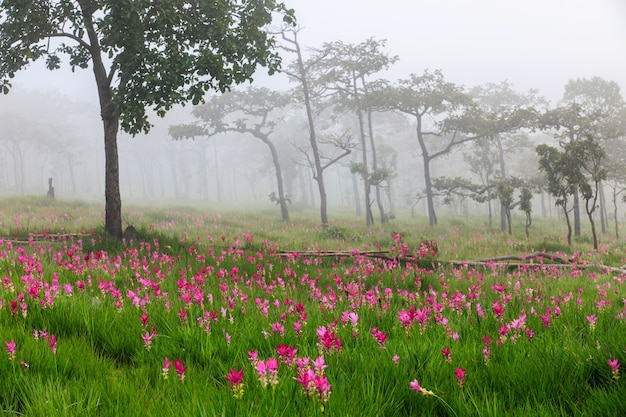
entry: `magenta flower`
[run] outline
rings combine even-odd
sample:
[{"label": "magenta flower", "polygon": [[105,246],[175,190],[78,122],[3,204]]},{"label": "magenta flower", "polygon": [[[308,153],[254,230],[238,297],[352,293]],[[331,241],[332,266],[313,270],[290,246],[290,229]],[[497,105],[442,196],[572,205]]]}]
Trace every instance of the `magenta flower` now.
[{"label": "magenta flower", "polygon": [[5,348],[9,356],[9,360],[13,361],[15,359],[16,355],[16,344],[14,340],[12,340],[9,342],[5,341]]},{"label": "magenta flower", "polygon": [[594,330],[596,324],[597,318],[594,314],[585,317],[588,322],[591,330]]},{"label": "magenta flower", "polygon": [[320,356],[312,362],[315,370],[318,375],[324,374],[324,370],[328,367],[325,363],[325,358],[322,356]]},{"label": "magenta flower", "polygon": [[297,353],[298,349],[285,344],[280,344],[276,349],[281,361],[285,363],[287,366],[291,367]]},{"label": "magenta flower", "polygon": [[615,359],[608,359],[608,363],[612,370],[612,377],[616,380],[620,379],[619,378],[619,370],[620,366],[619,362],[617,358],[613,358]]},{"label": "magenta flower", "polygon": [[164,379],[167,379],[168,377],[169,369],[173,363],[166,357],[165,356],[164,363],[162,370],[162,375]]},{"label": "magenta flower", "polygon": [[255,365],[255,369],[257,372],[258,378],[263,388],[266,388],[268,384],[268,372],[267,367],[265,361],[261,360],[257,360]]},{"label": "magenta flower", "polygon": [[426,388],[421,387],[417,379],[414,379],[414,380],[410,382],[410,389],[416,392],[425,396],[433,395],[435,394],[431,391],[424,389]]},{"label": "magenta flower", "polygon": [[386,340],[387,338],[387,333],[385,333],[376,328],[372,328],[371,333],[373,337],[376,341],[380,347],[384,349]]},{"label": "magenta flower", "polygon": [[240,399],[243,395],[243,386],[244,388],[243,380],[244,370],[243,368],[238,371],[231,369],[226,377],[227,382],[229,383],[236,399]]},{"label": "magenta flower", "polygon": [[458,385],[461,387],[463,386],[466,374],[465,370],[461,368],[457,368],[455,371],[455,376],[457,380]]},{"label": "magenta flower", "polygon": [[499,301],[494,301],[492,307],[492,309],[495,315],[497,316],[498,320],[501,320],[504,312],[504,308],[497,302]]},{"label": "magenta flower", "polygon": [[304,392],[307,397],[311,397],[316,391],[316,386],[314,381],[316,376],[315,372],[310,368],[305,369],[297,370],[297,376],[293,378],[299,383],[300,383]]},{"label": "magenta flower", "polygon": [[142,327],[145,329],[147,328],[148,319],[148,315],[144,313],[145,314],[142,314],[140,318],[141,320]]},{"label": "magenta flower", "polygon": [[56,354],[57,350],[57,340],[54,334],[51,334],[49,338],[49,345],[51,350],[53,354]]},{"label": "magenta flower", "polygon": [[446,346],[445,348],[441,350],[441,352],[443,355],[447,363],[450,364],[452,363],[452,360],[449,346]]},{"label": "magenta flower", "polygon": [[327,402],[330,396],[331,392],[331,385],[325,375],[317,376],[313,379],[317,392],[319,400],[323,403]]},{"label": "magenta flower", "polygon": [[181,382],[184,382],[185,376],[185,372],[187,368],[188,367],[183,366],[182,359],[181,360],[180,358],[176,360],[174,364],[175,370],[178,375]]}]

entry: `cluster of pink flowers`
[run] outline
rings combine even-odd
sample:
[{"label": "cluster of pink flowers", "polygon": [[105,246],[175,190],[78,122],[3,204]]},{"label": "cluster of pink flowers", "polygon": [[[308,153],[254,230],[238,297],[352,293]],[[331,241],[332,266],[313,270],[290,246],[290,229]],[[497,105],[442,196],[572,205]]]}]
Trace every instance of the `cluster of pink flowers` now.
[{"label": "cluster of pink flowers", "polygon": [[[185,376],[185,372],[187,367],[183,365],[181,357],[173,363],[176,372],[181,382],[184,382]],[[164,379],[168,379],[169,374],[169,370],[172,364],[172,362],[167,358],[169,357],[165,357],[164,362],[162,369],[162,375]]]},{"label": "cluster of pink flowers", "polygon": [[34,338],[36,341],[43,340],[47,342],[49,346],[52,353],[56,355],[57,349],[57,340],[54,334],[52,334],[48,333],[45,328],[44,330],[38,331],[40,330],[34,330],[33,334]]},{"label": "cluster of pink flowers", "polygon": [[325,370],[327,367],[323,356],[319,356],[318,358],[312,361],[312,367],[310,364],[311,360],[307,357],[296,360],[297,370],[297,375],[294,379],[299,382],[306,396],[310,398],[314,396],[318,398],[324,405],[328,400],[331,394],[331,387],[332,387],[325,374]]},{"label": "cluster of pink flowers", "polygon": [[378,329],[374,327],[373,329],[372,327],[371,333],[373,337],[381,348],[385,349],[385,345],[387,338],[387,333],[383,332]]},{"label": "cluster of pink flowers", "polygon": [[278,384],[278,373],[279,363],[277,358],[269,358],[266,360],[258,360],[258,352],[254,351],[248,351],[249,359],[251,362],[257,373],[258,378],[263,388],[267,388],[268,384],[274,387]]},{"label": "cluster of pink flowers", "polygon": [[318,343],[318,349],[322,352],[330,353],[337,352],[341,351],[342,345],[341,338],[336,335],[333,324],[326,326],[322,326],[317,329]]}]

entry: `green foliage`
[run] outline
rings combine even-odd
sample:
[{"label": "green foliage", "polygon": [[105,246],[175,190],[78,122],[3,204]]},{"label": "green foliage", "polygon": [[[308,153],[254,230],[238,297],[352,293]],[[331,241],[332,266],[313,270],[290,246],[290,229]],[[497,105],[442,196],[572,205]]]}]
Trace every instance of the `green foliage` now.
[{"label": "green foliage", "polygon": [[[233,83],[241,83],[250,79],[258,65],[267,66],[271,74],[278,69],[280,61],[278,55],[272,51],[276,40],[263,29],[272,22],[272,13],[280,13],[287,24],[294,23],[293,11],[278,1],[264,1],[232,2],[223,0],[215,2],[187,2],[163,1],[156,3],[137,1],[88,3],[56,2],[34,2],[4,1],[1,8],[4,18],[0,26],[0,48],[3,52],[0,62],[0,77],[5,91],[10,85],[7,81],[18,71],[39,58],[46,58],[49,69],[59,68],[62,54],[68,55],[70,66],[84,68],[93,63],[99,88],[111,95],[111,103],[120,117],[122,129],[132,135],[150,129],[145,110],[149,106],[162,117],[173,105],[189,101],[199,104],[206,90],[226,91]],[[49,40],[52,36],[63,40],[56,48],[50,48]],[[107,58],[111,63],[110,71],[105,71],[102,63]]]}]

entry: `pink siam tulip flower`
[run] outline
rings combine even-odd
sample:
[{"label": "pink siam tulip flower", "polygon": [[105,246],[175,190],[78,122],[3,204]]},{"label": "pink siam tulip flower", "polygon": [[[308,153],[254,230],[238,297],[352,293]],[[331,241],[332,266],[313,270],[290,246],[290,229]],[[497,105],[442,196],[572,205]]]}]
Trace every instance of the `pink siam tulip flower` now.
[{"label": "pink siam tulip flower", "polygon": [[257,360],[255,365],[255,369],[257,372],[258,379],[261,384],[263,388],[266,388],[268,384],[268,372],[267,367],[265,361],[261,360]]},{"label": "pink siam tulip flower", "polygon": [[297,353],[298,349],[285,344],[280,344],[276,349],[277,352],[281,361],[289,367],[291,367]]},{"label": "pink siam tulip flower", "polygon": [[57,340],[54,334],[51,334],[49,338],[49,345],[51,350],[53,354],[56,354],[57,350]]},{"label": "pink siam tulip flower", "polygon": [[421,387],[417,379],[414,379],[414,380],[410,382],[410,389],[416,392],[425,396],[430,396],[435,394],[431,391],[424,389],[426,388]]},{"label": "pink siam tulip flower", "polygon": [[455,371],[455,376],[457,380],[459,387],[461,387],[463,386],[466,374],[465,370],[461,368],[457,368]]},{"label": "pink siam tulip flower", "polygon": [[238,371],[231,369],[226,377],[226,379],[234,393],[234,398],[238,399],[242,398],[244,391],[243,389],[244,385],[243,380],[244,372],[243,368]]},{"label": "pink siam tulip flower", "polygon": [[331,394],[331,385],[325,375],[317,376],[313,379],[317,393],[319,399],[323,404],[327,402]]},{"label": "pink siam tulip flower", "polygon": [[387,337],[387,333],[385,333],[381,331],[376,328],[372,328],[371,333],[373,337],[376,341],[380,347],[384,349]]},{"label": "pink siam tulip flower", "polygon": [[613,379],[618,380],[619,378],[619,371],[620,365],[617,358],[613,359],[608,359],[608,363],[612,370],[612,375]]},{"label": "pink siam tulip flower", "polygon": [[593,331],[595,328],[597,317],[596,316],[592,314],[593,315],[586,316],[586,320],[588,321],[590,328]]},{"label": "pink siam tulip flower", "polygon": [[499,301],[494,301],[492,307],[492,309],[495,315],[497,316],[498,320],[501,320],[504,312],[504,308],[497,302]]},{"label": "pink siam tulip flower", "polygon": [[15,359],[16,355],[16,344],[14,340],[9,341],[11,342],[5,341],[5,348],[9,356],[9,360],[13,361]]},{"label": "pink siam tulip flower", "polygon": [[270,385],[274,386],[278,384],[278,370],[279,364],[277,359],[275,358],[269,358],[265,363],[266,368],[269,376],[269,381]]},{"label": "pink siam tulip flower", "polygon": [[394,355],[392,358],[392,360],[396,366],[399,362],[400,357],[398,355]]},{"label": "pink siam tulip flower", "polygon": [[249,359],[251,363],[252,363],[254,367],[258,361],[258,351],[248,351]]},{"label": "pink siam tulip flower", "polygon": [[325,358],[322,356],[317,357],[312,363],[315,370],[318,375],[324,374],[324,370],[328,367],[325,363]]},{"label": "pink siam tulip flower", "polygon": [[173,363],[166,357],[165,356],[164,363],[162,370],[162,375],[164,379],[167,379],[168,377],[169,369]]},{"label": "pink siam tulip flower", "polygon": [[148,320],[148,315],[144,313],[145,314],[142,314],[140,318],[141,320],[142,327],[145,329],[147,328]]},{"label": "pink siam tulip flower", "polygon": [[188,367],[183,366],[182,359],[178,358],[174,363],[175,370],[178,375],[181,382],[184,382],[185,376],[185,372],[187,368]]},{"label": "pink siam tulip flower", "polygon": [[307,368],[303,369],[297,371],[296,376],[294,379],[295,380],[302,385],[301,386],[306,396],[309,397],[316,393],[316,386],[314,381],[316,376],[315,372],[311,368]]},{"label": "pink siam tulip flower", "polygon": [[450,364],[452,363],[452,360],[449,346],[446,346],[445,348],[441,350],[441,352],[443,355],[447,363]]}]

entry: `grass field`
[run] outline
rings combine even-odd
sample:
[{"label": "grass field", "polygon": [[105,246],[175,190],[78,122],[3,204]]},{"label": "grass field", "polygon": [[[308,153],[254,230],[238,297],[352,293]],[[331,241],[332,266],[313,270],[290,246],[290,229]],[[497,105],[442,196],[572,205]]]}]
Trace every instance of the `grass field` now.
[{"label": "grass field", "polygon": [[[527,240],[520,222],[513,236],[486,229],[480,219],[442,219],[439,226],[429,229],[421,218],[400,218],[389,224],[365,228],[361,220],[343,215],[325,229],[316,224],[316,213],[294,213],[292,223],[283,224],[276,213],[223,213],[184,208],[127,207],[126,223],[138,229],[134,240],[120,243],[101,236],[102,207],[79,202],[55,202],[35,197],[0,201],[0,405],[3,415],[40,416],[585,416],[626,416],[626,380],[620,365],[626,362],[626,274],[621,269],[626,262],[625,243],[603,235],[599,252],[592,252],[590,239],[583,236],[570,248],[564,242],[564,228],[555,221],[537,219]],[[450,263],[511,255],[522,256],[538,252],[549,254],[524,261],[496,260],[480,265]],[[572,262],[557,266],[555,258]]]}]

